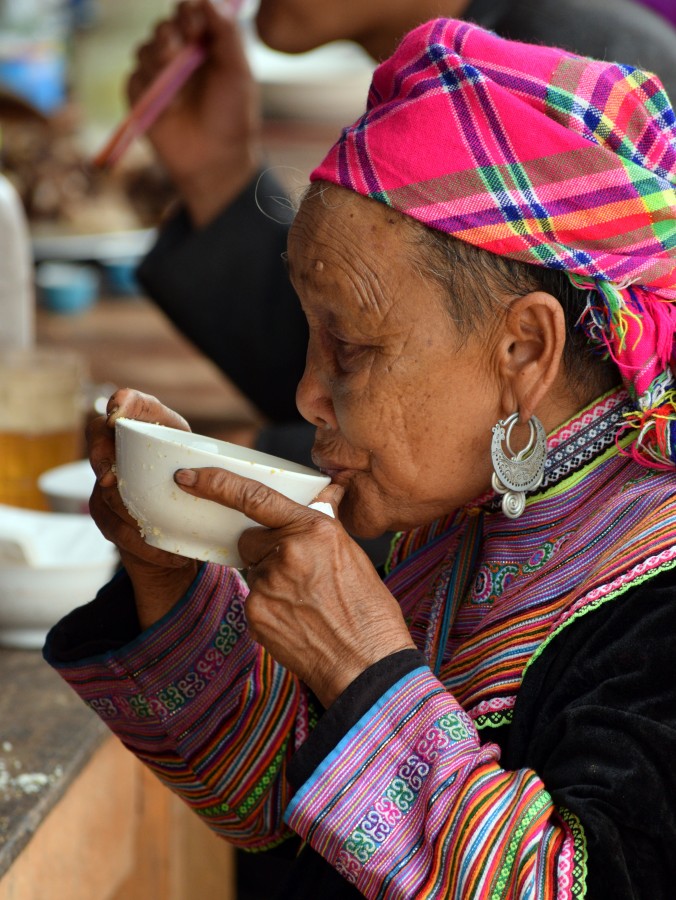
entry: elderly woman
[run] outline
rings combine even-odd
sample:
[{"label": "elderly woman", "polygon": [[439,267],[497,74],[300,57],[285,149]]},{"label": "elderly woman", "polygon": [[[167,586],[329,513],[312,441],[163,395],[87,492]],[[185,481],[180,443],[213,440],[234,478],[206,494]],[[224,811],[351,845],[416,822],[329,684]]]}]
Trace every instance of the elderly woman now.
[{"label": "elderly woman", "polygon": [[[671,362],[676,321],[675,118],[658,81],[638,70],[506,41],[467,23],[441,19],[415,29],[375,73],[366,115],[346,131],[318,169],[291,231],[287,263],[311,331],[306,368],[297,396],[300,412],[316,426],[315,461],[334,481],[321,497],[338,510],[339,520],[297,505],[268,489],[220,470],[178,470],[174,479],[189,493],[240,509],[260,523],[240,539],[248,586],[236,570],[199,564],[147,547],[124,510],[115,487],[110,424],[121,414],[183,425],[154,399],[123,390],[111,400],[110,416],[91,430],[91,456],[99,480],[91,505],[102,530],[119,545],[126,571],[51,632],[45,656],[122,739],[220,835],[256,851],[297,835],[303,847],[283,898],[667,898],[676,880],[676,680],[673,667],[676,630],[676,416]],[[348,534],[371,535],[401,528],[382,580]]]}]

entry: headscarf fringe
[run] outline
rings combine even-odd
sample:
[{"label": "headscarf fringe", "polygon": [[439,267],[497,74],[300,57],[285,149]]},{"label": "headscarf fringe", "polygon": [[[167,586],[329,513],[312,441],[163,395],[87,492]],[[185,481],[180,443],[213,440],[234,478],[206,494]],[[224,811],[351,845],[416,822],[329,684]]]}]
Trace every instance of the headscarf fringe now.
[{"label": "headscarf fringe", "polygon": [[[643,337],[643,328],[640,316],[631,310],[625,299],[624,292],[630,288],[621,288],[611,282],[600,279],[584,278],[573,273],[568,273],[569,280],[579,288],[598,292],[605,302],[602,307],[594,307],[588,300],[588,307],[596,327],[600,329],[597,339],[601,339],[607,346],[613,360],[617,363],[620,355],[626,349],[626,342],[633,322],[637,330],[631,349],[635,351]],[[599,315],[594,315],[596,311],[605,313],[603,324]],[[613,351],[613,347],[617,347],[617,356]]]},{"label": "headscarf fringe", "polygon": [[635,440],[621,451],[642,465],[663,470],[673,470],[676,466],[674,455],[676,447],[676,389],[672,389],[662,396],[660,405],[642,410],[633,410],[625,414],[625,422],[618,434],[618,444],[630,429],[637,432]]},{"label": "headscarf fringe", "polygon": [[[636,409],[625,415],[626,422],[618,434],[618,444],[623,452],[642,465],[659,469],[676,469],[676,386],[672,372],[674,357],[674,323],[676,319],[674,306],[659,296],[650,294],[639,286],[619,286],[608,281],[567,273],[574,286],[589,292],[583,312],[578,322],[592,344],[603,347],[618,368]],[[628,431],[635,431],[635,438],[630,445],[623,447]]]}]

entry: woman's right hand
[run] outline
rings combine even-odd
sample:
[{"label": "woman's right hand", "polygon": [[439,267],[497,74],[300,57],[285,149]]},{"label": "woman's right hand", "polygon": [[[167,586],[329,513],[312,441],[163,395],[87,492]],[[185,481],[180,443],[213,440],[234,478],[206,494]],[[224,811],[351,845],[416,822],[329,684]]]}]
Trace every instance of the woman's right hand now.
[{"label": "woman's right hand", "polygon": [[103,535],[117,546],[124,566],[132,581],[141,628],[147,628],[165,614],[185,593],[197,575],[199,564],[195,561],[151,547],[142,538],[138,525],[126,510],[118,491],[115,470],[115,449],[114,428],[116,419],[123,417],[156,423],[184,430],[190,430],[184,419],[151,396],[128,389],[120,389],[108,401],[107,414],[92,421],[87,430],[88,451],[91,464],[96,476],[96,482],[90,501],[91,514]]},{"label": "woman's right hand", "polygon": [[171,17],[159,23],[150,39],[138,49],[136,66],[129,79],[127,89],[129,101],[133,104],[154,80],[162,69],[188,44],[198,42],[206,48],[207,58],[148,132],[148,137],[180,193],[196,226],[205,225],[233,200],[253,176],[259,166],[260,104],[257,87],[252,77],[237,25],[230,8],[230,0],[182,0]]}]

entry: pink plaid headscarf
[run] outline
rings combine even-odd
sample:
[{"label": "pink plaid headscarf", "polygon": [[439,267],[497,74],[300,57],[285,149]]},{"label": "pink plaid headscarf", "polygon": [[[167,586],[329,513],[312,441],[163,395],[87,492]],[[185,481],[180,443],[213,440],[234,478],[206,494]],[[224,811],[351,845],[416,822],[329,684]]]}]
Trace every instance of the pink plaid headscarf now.
[{"label": "pink plaid headscarf", "polygon": [[573,283],[589,292],[580,323],[592,341],[603,344],[619,369],[636,409],[627,424],[638,431],[630,452],[645,465],[670,468],[676,465],[676,344],[676,205],[676,116],[657,77],[632,67],[582,58],[558,49],[511,42],[464,21],[439,19],[424,24],[406,36],[395,53],[374,72],[366,113],[346,130],[310,179],[329,181],[382,202],[432,227],[499,255],[567,272]]}]

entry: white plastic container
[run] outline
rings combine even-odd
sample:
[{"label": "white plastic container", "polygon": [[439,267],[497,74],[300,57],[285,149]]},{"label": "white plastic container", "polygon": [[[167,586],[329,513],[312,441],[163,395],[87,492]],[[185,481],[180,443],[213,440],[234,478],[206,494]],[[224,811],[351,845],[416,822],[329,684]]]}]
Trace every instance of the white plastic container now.
[{"label": "white plastic container", "polygon": [[17,192],[11,183],[4,175],[0,174],[0,245],[2,249],[0,256],[0,348],[29,348],[34,344],[35,332],[35,296],[33,282],[33,266],[28,226],[23,206]]},{"label": "white plastic container", "polygon": [[88,459],[83,459],[52,468],[41,474],[38,479],[38,486],[47,499],[50,510],[61,513],[74,513],[85,514],[89,512],[89,499],[95,484],[95,476]]}]

